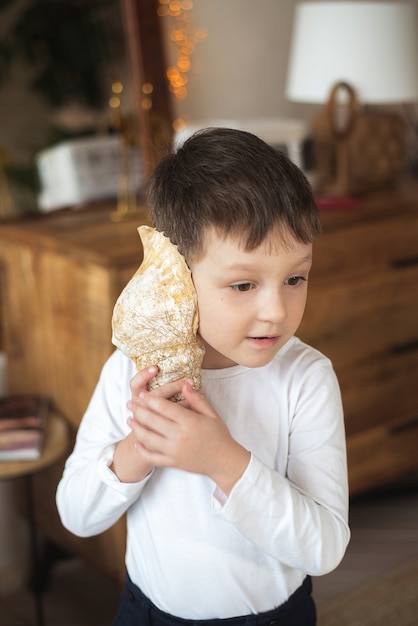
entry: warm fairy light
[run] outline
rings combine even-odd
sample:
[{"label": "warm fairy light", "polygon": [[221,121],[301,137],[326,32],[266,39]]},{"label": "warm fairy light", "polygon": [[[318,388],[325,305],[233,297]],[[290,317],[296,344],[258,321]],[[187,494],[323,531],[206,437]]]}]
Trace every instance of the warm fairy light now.
[{"label": "warm fairy light", "polygon": [[119,98],[116,96],[112,96],[109,100],[109,104],[110,108],[115,109],[119,108],[121,103]]},{"label": "warm fairy light", "polygon": [[181,131],[184,128],[190,123],[190,119],[187,117],[179,117],[174,120],[172,126],[174,131],[177,132]]},{"label": "warm fairy light", "polygon": [[176,64],[167,69],[167,76],[169,83],[169,89],[178,101],[184,100],[187,96],[188,74],[193,68],[191,58],[197,44],[203,42],[207,36],[207,30],[203,28],[195,26],[192,13],[193,5],[192,0],[159,0],[158,15],[162,17],[173,17],[176,23],[171,32],[170,36],[176,47]]},{"label": "warm fairy light", "polygon": [[114,81],[112,84],[112,92],[115,94],[121,94],[123,90],[123,86],[121,82],[119,81]]},{"label": "warm fairy light", "polygon": [[152,108],[152,99],[148,97],[144,97],[141,101],[141,107],[146,110],[148,110]]},{"label": "warm fairy light", "polygon": [[169,9],[170,13],[174,15],[178,15],[181,12],[182,8],[182,3],[178,0],[172,0],[169,4]]},{"label": "warm fairy light", "polygon": [[117,109],[120,107],[121,103],[119,96],[122,92],[123,90],[123,86],[121,82],[115,79],[112,83],[111,87],[112,95],[109,100],[109,107],[112,109]]},{"label": "warm fairy light", "polygon": [[149,110],[151,109],[153,104],[152,100],[152,96],[154,89],[154,87],[152,83],[147,82],[142,85],[142,90],[143,96],[141,100],[141,107],[145,110]]},{"label": "warm fairy light", "polygon": [[142,87],[142,92],[147,95],[149,95],[153,93],[154,88],[152,84],[150,83],[144,83]]}]

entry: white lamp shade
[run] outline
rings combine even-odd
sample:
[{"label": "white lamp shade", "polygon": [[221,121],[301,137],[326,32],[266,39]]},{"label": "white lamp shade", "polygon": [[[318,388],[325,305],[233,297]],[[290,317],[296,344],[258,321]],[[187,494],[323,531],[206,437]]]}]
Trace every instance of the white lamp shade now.
[{"label": "white lamp shade", "polygon": [[360,103],[391,104],[418,100],[418,69],[417,20],[415,6],[400,2],[354,2],[315,2],[303,3],[297,6],[290,52],[286,93],[289,100],[312,103],[324,103],[328,98],[331,88],[339,81],[347,82],[356,90]]}]

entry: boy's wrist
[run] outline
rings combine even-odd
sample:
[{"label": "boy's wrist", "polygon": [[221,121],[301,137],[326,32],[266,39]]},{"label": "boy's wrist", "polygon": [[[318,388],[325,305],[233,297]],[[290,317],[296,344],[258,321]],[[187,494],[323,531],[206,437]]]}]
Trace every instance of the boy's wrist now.
[{"label": "boy's wrist", "polygon": [[249,464],[251,457],[251,453],[238,443],[227,457],[224,457],[222,465],[218,469],[211,477],[222,492],[228,497],[233,488],[243,475]]},{"label": "boy's wrist", "polygon": [[109,467],[121,482],[130,483],[135,483],[140,482],[149,475],[153,467],[142,462],[134,447],[135,440],[131,432],[127,437],[116,444],[113,460]]}]

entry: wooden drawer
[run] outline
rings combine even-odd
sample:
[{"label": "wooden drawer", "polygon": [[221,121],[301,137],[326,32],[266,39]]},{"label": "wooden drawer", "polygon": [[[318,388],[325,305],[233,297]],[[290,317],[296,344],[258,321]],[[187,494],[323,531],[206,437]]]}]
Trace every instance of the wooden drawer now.
[{"label": "wooden drawer", "polygon": [[357,362],[372,357],[381,357],[408,349],[418,344],[418,265],[405,266],[383,272],[378,270],[349,280],[331,279],[327,282],[310,280],[308,300],[305,316],[297,334],[300,338],[317,348],[329,357],[338,371],[354,367]]},{"label": "wooden drawer", "polygon": [[363,223],[358,223],[346,229],[327,232],[314,243],[314,260],[312,274],[312,281],[327,281],[331,276],[333,280],[344,280],[350,276],[372,272],[377,272],[385,269],[403,267],[410,265],[418,265],[418,215],[397,217],[394,207],[394,216],[381,220]]},{"label": "wooden drawer", "polygon": [[[324,235],[314,244],[314,262],[309,284],[308,304],[298,335],[332,359],[341,387],[346,423],[350,492],[355,494],[389,481],[417,465],[418,433],[418,398],[414,382],[418,380],[418,232],[418,192],[408,211],[398,213],[396,202],[390,207],[390,193],[386,202],[383,217],[377,213],[378,207],[359,215],[327,216]],[[345,226],[334,228],[339,221]]]},{"label": "wooden drawer", "polygon": [[350,494],[354,495],[378,485],[392,482],[399,475],[417,467],[418,431],[418,414],[399,420],[393,420],[382,425],[377,425],[373,428],[368,428],[347,439],[347,448]]},{"label": "wooden drawer", "polygon": [[408,352],[390,354],[387,358],[377,357],[365,360],[342,372],[336,370],[340,383],[344,407],[347,436],[351,436],[374,426],[387,423],[398,417],[402,420],[404,416],[418,411],[417,392],[416,381],[418,381],[418,347]]}]

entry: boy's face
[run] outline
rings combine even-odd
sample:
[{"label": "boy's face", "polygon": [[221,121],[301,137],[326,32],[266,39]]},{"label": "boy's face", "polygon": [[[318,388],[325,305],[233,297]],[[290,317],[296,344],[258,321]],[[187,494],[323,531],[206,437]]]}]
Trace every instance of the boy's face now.
[{"label": "boy's face", "polygon": [[302,319],[307,297],[307,280],[312,260],[312,245],[301,243],[289,236],[285,245],[278,231],[274,231],[258,248],[246,252],[235,237],[221,238],[214,229],[208,229],[204,239],[203,252],[199,259],[190,263],[194,284],[197,292],[200,321],[199,332],[205,344],[206,352],[202,368],[211,369],[225,368],[238,364],[248,367],[259,367],[269,363],[279,350],[295,333]]}]

